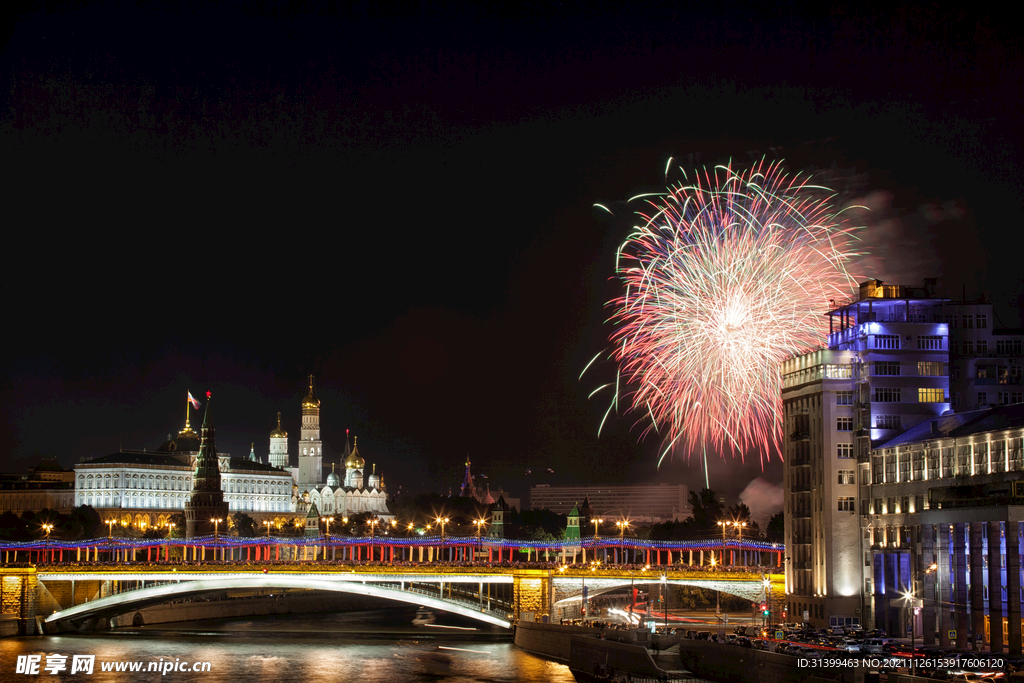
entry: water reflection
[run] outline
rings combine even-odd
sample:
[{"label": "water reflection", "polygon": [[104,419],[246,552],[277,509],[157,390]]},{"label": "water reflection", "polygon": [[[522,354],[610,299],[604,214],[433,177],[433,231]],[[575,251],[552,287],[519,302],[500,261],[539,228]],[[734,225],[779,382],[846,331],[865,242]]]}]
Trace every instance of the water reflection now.
[{"label": "water reflection", "polygon": [[[60,680],[122,681],[131,680],[192,681],[235,683],[241,680],[300,682],[355,681],[366,683],[424,680],[570,683],[574,680],[567,667],[524,652],[510,643],[504,630],[463,620],[452,615],[439,615],[438,624],[477,628],[472,632],[410,626],[416,608],[339,614],[278,615],[177,624],[79,636],[58,635],[0,639],[0,680],[13,679],[18,655],[40,654],[44,665],[48,654],[68,654],[68,672],[73,654],[96,654],[94,675],[63,673]],[[210,661],[210,672],[171,671],[166,674],[102,671],[103,663],[140,662],[144,669],[152,662],[192,663]]]}]

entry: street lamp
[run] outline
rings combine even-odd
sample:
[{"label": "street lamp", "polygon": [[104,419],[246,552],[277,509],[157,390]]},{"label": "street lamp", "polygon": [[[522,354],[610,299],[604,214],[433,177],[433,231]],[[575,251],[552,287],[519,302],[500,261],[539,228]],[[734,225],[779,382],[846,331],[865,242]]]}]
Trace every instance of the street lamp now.
[{"label": "street lamp", "polygon": [[45,540],[49,541],[50,534],[54,527],[54,524],[45,523],[41,526],[46,533]]},{"label": "street lamp", "polygon": [[215,542],[219,541],[219,523],[225,521],[221,518],[211,518],[210,521],[215,524]]},{"label": "street lamp", "polygon": [[662,586],[662,597],[664,616],[664,624],[667,634],[668,626],[668,600],[667,577],[667,573],[662,573],[660,579]]},{"label": "street lamp", "polygon": [[[324,519],[326,526],[326,530],[325,535],[328,539],[329,537],[329,529],[330,523],[334,521],[334,517],[325,517]],[[269,533],[268,531],[268,535],[269,537]]]},{"label": "street lamp", "polygon": [[267,537],[269,540],[270,536],[270,532],[271,528],[273,525],[273,521],[265,521],[264,524],[266,525],[267,529]]},{"label": "street lamp", "polygon": [[168,538],[172,537],[174,528],[176,527],[176,524],[172,523],[168,523],[167,526],[168,530],[167,532],[167,536]]},{"label": "street lamp", "polygon": [[917,577],[929,574],[937,569],[937,564],[933,563],[928,569],[917,572],[913,578],[910,591],[905,594],[905,599],[910,603],[910,615],[911,645],[911,673],[913,673],[915,662],[916,644],[915,640],[916,604],[916,585]]},{"label": "street lamp", "polygon": [[379,523],[380,519],[372,518],[366,521],[370,528],[370,534],[371,542],[374,537],[374,531],[375,525]]},{"label": "street lamp", "polygon": [[104,522],[108,524],[108,541],[112,539],[112,525],[118,522],[114,519],[109,519]]},{"label": "street lamp", "polygon": [[599,524],[603,523],[603,519],[593,519],[592,522],[595,526],[594,538],[597,539],[599,535]]},{"label": "street lamp", "polygon": [[481,518],[473,521],[476,526],[477,544],[476,552],[480,552],[481,540],[481,536],[482,526],[486,524],[486,520]]},{"label": "street lamp", "polygon": [[443,542],[445,535],[445,529],[444,531],[445,524],[449,522],[448,518],[437,517],[435,521],[441,526],[441,538]]}]

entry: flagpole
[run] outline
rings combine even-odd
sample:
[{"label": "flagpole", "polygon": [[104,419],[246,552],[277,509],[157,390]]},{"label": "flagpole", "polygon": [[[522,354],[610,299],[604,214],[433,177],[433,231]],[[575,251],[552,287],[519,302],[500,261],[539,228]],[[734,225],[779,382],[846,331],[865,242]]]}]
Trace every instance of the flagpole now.
[{"label": "flagpole", "polygon": [[186,430],[190,428],[189,420],[190,414],[190,402],[189,398],[190,392],[187,392],[186,403],[186,423],[185,428]]}]

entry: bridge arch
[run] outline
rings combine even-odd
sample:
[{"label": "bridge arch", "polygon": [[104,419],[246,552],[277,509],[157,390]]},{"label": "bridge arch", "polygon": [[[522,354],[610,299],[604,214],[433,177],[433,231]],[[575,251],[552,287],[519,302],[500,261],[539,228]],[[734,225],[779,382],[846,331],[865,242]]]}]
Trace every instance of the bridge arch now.
[{"label": "bridge arch", "polygon": [[138,589],[109,596],[56,612],[45,619],[44,623],[58,630],[78,630],[83,624],[124,614],[151,605],[163,603],[184,596],[228,589],[273,589],[296,588],[359,594],[419,605],[457,614],[489,624],[510,628],[511,622],[490,612],[473,608],[467,605],[401,589],[353,581],[335,581],[277,574],[191,580]]}]

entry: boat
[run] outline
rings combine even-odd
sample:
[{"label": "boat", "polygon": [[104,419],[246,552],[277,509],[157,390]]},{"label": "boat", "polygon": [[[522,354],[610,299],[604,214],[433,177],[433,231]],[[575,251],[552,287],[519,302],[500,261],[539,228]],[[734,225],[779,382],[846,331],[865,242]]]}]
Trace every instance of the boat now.
[{"label": "boat", "polygon": [[436,618],[433,612],[423,607],[420,607],[411,623],[414,625],[421,626],[435,623]]}]

